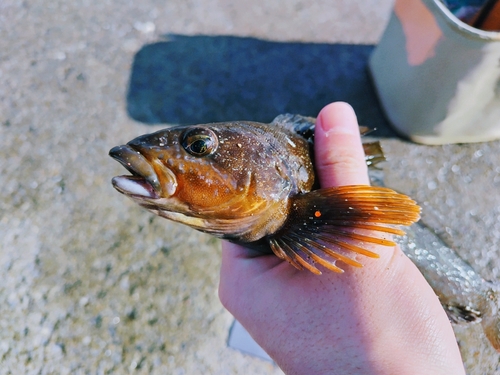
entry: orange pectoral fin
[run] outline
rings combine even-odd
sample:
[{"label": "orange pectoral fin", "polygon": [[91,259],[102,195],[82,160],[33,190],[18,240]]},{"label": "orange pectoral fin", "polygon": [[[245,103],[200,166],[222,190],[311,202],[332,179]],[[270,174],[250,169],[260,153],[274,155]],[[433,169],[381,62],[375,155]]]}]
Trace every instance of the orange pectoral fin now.
[{"label": "orange pectoral fin", "polygon": [[362,267],[361,263],[349,256],[349,254],[359,254],[374,258],[379,256],[372,248],[379,246],[396,246],[390,238],[394,235],[404,235],[404,231],[394,227],[396,225],[410,225],[420,219],[420,207],[411,198],[387,188],[356,185],[316,190],[312,192],[294,197],[291,202],[291,212],[286,222],[279,232],[268,239],[274,253],[282,259],[286,260],[299,269],[305,268],[316,274],[322,273],[316,266],[316,263],[335,272],[344,272],[336,265],[337,261],[356,267]]}]

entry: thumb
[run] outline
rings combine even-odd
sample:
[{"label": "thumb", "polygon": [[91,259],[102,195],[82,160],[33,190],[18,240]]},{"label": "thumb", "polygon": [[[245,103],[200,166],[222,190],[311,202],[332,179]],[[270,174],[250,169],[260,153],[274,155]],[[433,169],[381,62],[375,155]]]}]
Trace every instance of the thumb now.
[{"label": "thumb", "polygon": [[353,109],[349,104],[342,102],[337,102],[328,105],[322,109],[317,118],[315,132],[315,162],[320,181],[321,187],[325,188],[346,185],[368,185],[369,181],[363,148],[360,139],[360,134],[356,116]]}]

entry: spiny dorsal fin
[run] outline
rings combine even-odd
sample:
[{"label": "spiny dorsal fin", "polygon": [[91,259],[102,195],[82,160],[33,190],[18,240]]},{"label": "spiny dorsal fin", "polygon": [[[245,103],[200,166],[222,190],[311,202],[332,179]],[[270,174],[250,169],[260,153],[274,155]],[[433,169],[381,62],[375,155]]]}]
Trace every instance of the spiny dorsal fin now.
[{"label": "spiny dorsal fin", "polygon": [[348,255],[357,254],[375,258],[379,255],[371,249],[376,245],[396,246],[391,239],[391,235],[404,235],[403,231],[393,226],[398,225],[410,225],[419,220],[420,208],[411,198],[387,188],[356,185],[317,190],[291,198],[290,213],[282,229],[268,239],[271,249],[280,258],[286,260],[299,270],[305,268],[314,273],[321,274],[316,263],[335,272],[344,272],[341,268],[335,264],[337,260],[356,267],[362,267],[361,263]]},{"label": "spiny dorsal fin", "polygon": [[315,118],[300,115],[288,114],[283,114],[278,116],[272,121],[272,125],[280,126],[293,132],[298,134],[307,140],[312,143],[314,140]]},{"label": "spiny dorsal fin", "polygon": [[[276,117],[271,124],[276,126],[280,126],[293,132],[298,134],[311,143],[314,143],[314,134],[316,118],[293,114],[283,114]],[[376,142],[371,142],[363,143],[365,158],[368,167],[374,167],[379,163],[385,161],[385,157],[380,144],[377,140]],[[364,136],[374,130],[364,126],[359,126],[360,135]]]}]

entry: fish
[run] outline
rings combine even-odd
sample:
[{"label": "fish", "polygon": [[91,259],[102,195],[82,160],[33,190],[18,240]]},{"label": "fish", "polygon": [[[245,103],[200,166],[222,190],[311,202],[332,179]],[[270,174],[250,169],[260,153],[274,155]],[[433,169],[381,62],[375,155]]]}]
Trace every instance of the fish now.
[{"label": "fish", "polygon": [[[113,177],[112,184],[115,189],[154,214],[264,253],[273,253],[299,270],[305,269],[319,276],[325,269],[342,274],[345,266],[362,267],[360,256],[378,258],[378,246],[395,247],[393,236],[402,236],[406,233],[399,226],[408,226],[419,220],[420,208],[414,200],[387,187],[360,185],[320,188],[315,173],[313,152],[315,119],[299,115],[285,114],[277,117],[269,124],[241,121],[175,126],[140,136],[109,151],[109,155],[125,167],[130,174]],[[385,158],[378,142],[364,143],[367,165],[374,168]],[[360,127],[360,134],[367,134],[368,128]]]}]

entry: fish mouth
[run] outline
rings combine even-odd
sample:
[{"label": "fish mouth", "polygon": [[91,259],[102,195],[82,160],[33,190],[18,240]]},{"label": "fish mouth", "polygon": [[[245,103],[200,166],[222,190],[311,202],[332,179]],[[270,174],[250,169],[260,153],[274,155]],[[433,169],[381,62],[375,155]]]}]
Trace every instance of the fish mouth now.
[{"label": "fish mouth", "polygon": [[161,198],[164,194],[171,195],[173,189],[168,186],[176,185],[175,181],[175,177],[169,169],[166,173],[169,180],[167,184],[167,189],[164,189],[156,172],[149,160],[142,154],[129,145],[121,145],[113,148],[109,151],[109,155],[125,167],[132,175],[115,176],[112,180],[112,184],[115,189],[126,195],[143,198],[156,199]]}]

